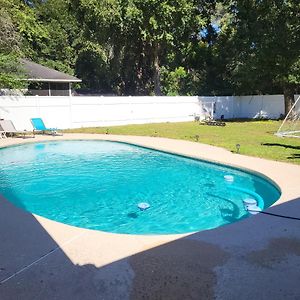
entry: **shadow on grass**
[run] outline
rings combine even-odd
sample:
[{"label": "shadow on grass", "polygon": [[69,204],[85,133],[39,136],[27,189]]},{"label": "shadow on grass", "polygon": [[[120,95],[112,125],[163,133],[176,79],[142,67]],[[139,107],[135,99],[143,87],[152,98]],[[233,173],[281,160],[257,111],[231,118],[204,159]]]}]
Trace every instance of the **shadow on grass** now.
[{"label": "shadow on grass", "polygon": [[288,159],[300,159],[300,152],[299,154],[297,153],[298,154],[292,153],[294,154],[290,154],[292,155],[286,158]]},{"label": "shadow on grass", "polygon": [[263,122],[276,121],[280,122],[283,120],[279,120],[277,119],[278,120],[263,119],[243,118],[238,118],[234,119],[224,119],[223,121],[231,123],[248,123]]},{"label": "shadow on grass", "polygon": [[291,149],[300,150],[300,146],[296,146],[284,144],[276,143],[262,143],[261,145],[265,146],[269,146],[280,147]]},{"label": "shadow on grass", "polygon": [[278,131],[266,131],[267,134],[276,135],[274,134]]}]

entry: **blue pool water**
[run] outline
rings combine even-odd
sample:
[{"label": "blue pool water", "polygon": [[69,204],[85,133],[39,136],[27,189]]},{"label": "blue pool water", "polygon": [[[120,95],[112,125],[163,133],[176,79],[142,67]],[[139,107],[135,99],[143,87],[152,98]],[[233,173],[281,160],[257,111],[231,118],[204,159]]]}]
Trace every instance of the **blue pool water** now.
[{"label": "blue pool water", "polygon": [[[0,149],[0,193],[15,205],[35,214],[60,222],[81,227],[117,233],[142,234],[161,234],[184,233],[213,228],[240,220],[248,216],[243,205],[243,199],[257,197],[263,199],[264,207],[268,207],[279,198],[280,193],[276,187],[261,177],[232,168],[122,143],[103,141],[62,141],[56,142],[35,143]],[[139,203],[145,203],[151,206],[143,211],[138,207]],[[224,180],[225,175],[234,176],[234,182],[230,183]]]}]

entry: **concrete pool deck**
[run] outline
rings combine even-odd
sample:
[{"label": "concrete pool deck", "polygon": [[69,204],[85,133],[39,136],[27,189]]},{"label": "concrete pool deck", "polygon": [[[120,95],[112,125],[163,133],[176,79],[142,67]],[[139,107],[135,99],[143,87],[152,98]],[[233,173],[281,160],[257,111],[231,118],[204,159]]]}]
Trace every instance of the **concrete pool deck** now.
[{"label": "concrete pool deck", "polygon": [[[30,214],[17,208],[5,199],[0,196],[0,231],[1,235],[0,254],[0,299],[163,299],[300,299],[300,221],[260,214],[232,224],[214,229],[190,234],[150,236],[113,234],[73,227]],[[264,174],[280,187],[282,194],[279,200],[266,211],[289,216],[300,217],[300,166],[235,154],[221,148],[193,142],[154,137],[142,137],[87,134],[66,134],[62,136],[37,136],[33,139],[9,138],[0,140],[0,147],[24,143],[50,140],[93,139],[121,141],[175,153],[232,165]]]}]

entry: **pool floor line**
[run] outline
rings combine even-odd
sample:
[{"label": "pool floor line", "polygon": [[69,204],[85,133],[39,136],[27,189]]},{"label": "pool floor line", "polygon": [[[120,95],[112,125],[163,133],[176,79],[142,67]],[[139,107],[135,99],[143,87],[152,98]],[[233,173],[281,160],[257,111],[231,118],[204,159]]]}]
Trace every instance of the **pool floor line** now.
[{"label": "pool floor line", "polygon": [[61,246],[58,246],[48,252],[44,254],[39,258],[32,262],[28,265],[23,267],[11,275],[0,281],[0,285],[1,285],[20,274],[28,269],[29,269],[52,254],[53,254],[59,250],[62,250],[62,247],[71,243],[81,237],[85,235],[88,232],[81,232],[81,233],[64,242]]}]

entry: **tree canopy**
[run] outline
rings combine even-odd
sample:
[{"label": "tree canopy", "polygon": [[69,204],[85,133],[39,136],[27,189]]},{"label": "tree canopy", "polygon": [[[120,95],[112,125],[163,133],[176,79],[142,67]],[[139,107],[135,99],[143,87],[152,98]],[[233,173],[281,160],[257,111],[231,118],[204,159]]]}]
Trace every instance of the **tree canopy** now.
[{"label": "tree canopy", "polygon": [[103,0],[0,0],[0,87],[19,87],[24,75],[18,64],[18,58],[23,57],[73,75],[78,75],[83,81],[80,89],[95,93],[125,95],[219,95],[284,93],[286,101],[286,110],[292,104],[293,94],[299,92],[300,74],[300,5],[298,1],[288,0],[243,1],[239,0]]}]

